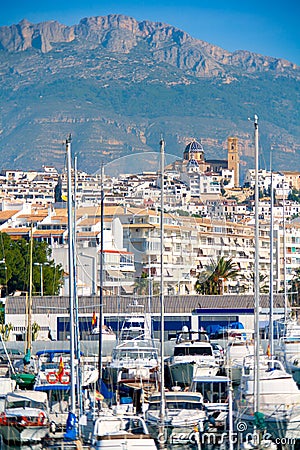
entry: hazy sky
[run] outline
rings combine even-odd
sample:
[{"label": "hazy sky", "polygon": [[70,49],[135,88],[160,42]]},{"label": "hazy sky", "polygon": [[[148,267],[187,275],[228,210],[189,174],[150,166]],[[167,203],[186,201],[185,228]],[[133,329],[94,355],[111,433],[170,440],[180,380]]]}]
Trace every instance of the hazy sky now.
[{"label": "hazy sky", "polygon": [[61,23],[68,25],[79,23],[80,19],[86,17],[113,14],[123,14],[128,15],[138,20],[160,21],[177,27],[185,31],[195,38],[201,39],[230,51],[241,50],[248,50],[268,56],[283,58],[300,65],[300,0],[262,0],[258,1],[234,0],[152,0],[145,1],[129,0],[16,0],[9,2],[9,0],[1,0],[0,26],[16,24],[24,18],[34,23],[51,20],[56,20]]}]

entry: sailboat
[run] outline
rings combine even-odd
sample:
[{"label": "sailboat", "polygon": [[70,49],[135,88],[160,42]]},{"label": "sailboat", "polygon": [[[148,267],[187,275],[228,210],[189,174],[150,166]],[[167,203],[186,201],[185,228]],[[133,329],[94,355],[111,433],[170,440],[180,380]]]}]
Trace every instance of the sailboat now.
[{"label": "sailboat", "polygon": [[[153,438],[149,435],[147,427],[143,419],[131,411],[131,415],[126,415],[124,409],[119,409],[117,404],[113,408],[108,408],[104,401],[104,384],[102,378],[102,333],[99,333],[99,360],[98,369],[99,373],[98,386],[99,391],[95,390],[94,394],[90,398],[90,407],[85,417],[85,422],[81,426],[82,436],[85,443],[92,444],[97,449],[117,450],[121,449],[136,450],[143,448],[150,450],[156,450],[156,446]],[[126,350],[126,344],[133,346],[136,360],[140,357],[143,357],[138,363],[136,369],[135,376],[138,375],[138,370],[146,370],[148,374],[149,363],[152,368],[153,353],[149,353],[147,346],[139,347],[141,341],[148,342],[144,339],[140,339],[141,325],[137,323],[136,318],[131,317],[127,326],[123,331],[127,338],[122,342],[118,342],[115,352],[116,371],[111,367],[112,373],[117,375],[120,369],[117,362]],[[103,177],[103,165],[102,167],[101,223],[100,274],[100,301],[99,330],[103,325],[103,232],[104,200]],[[126,363],[124,359],[122,368],[126,370]],[[151,348],[151,350],[156,352],[156,348]],[[146,367],[141,366],[142,361]],[[143,359],[147,354],[147,360]]]},{"label": "sailboat", "polygon": [[300,324],[296,318],[290,318],[285,322],[284,331],[284,335],[280,339],[276,350],[277,354],[284,364],[288,373],[292,374],[293,377],[298,386],[300,385]]},{"label": "sailboat", "polygon": [[[70,323],[70,406],[66,426],[65,440],[70,441],[76,441],[79,436],[79,430],[77,413],[76,408],[76,386],[75,347],[76,328],[75,317],[75,281],[74,270],[75,266],[74,249],[75,248],[74,223],[72,219],[72,210],[73,212],[72,197],[71,162],[71,134],[66,141],[67,167],[67,194],[68,216],[68,254],[69,288],[69,301]],[[79,391],[80,394],[80,383],[78,383]]]},{"label": "sailboat", "polygon": [[[300,385],[300,324],[297,317],[297,311],[295,314],[291,313],[290,317],[287,316],[286,279],[286,255],[285,236],[283,242],[284,262],[284,280],[285,312],[284,318],[280,320],[280,325],[282,325],[282,335],[279,340],[276,351],[279,357],[283,362],[287,370],[293,377],[298,386]],[[283,201],[283,234],[285,235],[285,204]]]},{"label": "sailboat", "polygon": [[32,258],[33,252],[33,226],[31,225],[30,239],[29,272],[29,297],[26,291],[26,314],[27,320],[26,343],[26,352],[24,357],[12,370],[11,378],[15,380],[19,388],[24,389],[33,389],[37,373],[37,368],[34,361],[31,357],[32,345],[32,319],[31,315],[32,307],[32,280],[33,272],[32,274],[33,266]]},{"label": "sailboat", "polygon": [[[273,355],[273,304],[272,297],[273,283],[271,274],[270,279],[270,344],[267,357],[260,354],[259,319],[259,282],[255,284],[255,355],[244,359],[240,388],[236,400],[235,416],[237,429],[240,430],[239,424],[243,423],[243,429],[246,433],[267,431],[273,441],[277,438],[294,439],[300,439],[300,392],[291,375],[288,374],[280,361],[274,360]],[[256,167],[255,204],[255,246],[256,250],[255,279],[259,280],[259,230],[258,207],[258,182],[257,178],[258,170],[258,119],[256,115],[254,120],[255,128]],[[272,261],[273,251],[271,238],[270,263],[270,272],[272,275]]]},{"label": "sailboat", "polygon": [[255,365],[253,359],[249,357],[244,361],[243,372],[240,386],[236,401],[238,413],[236,417],[238,422],[243,422],[247,423],[247,431],[249,432],[254,429],[258,416],[261,417],[263,426],[274,439],[279,438],[300,439],[300,392],[292,376],[287,373],[282,363],[278,360],[268,357],[261,357],[259,361],[260,399],[260,403],[259,416],[255,410]]}]

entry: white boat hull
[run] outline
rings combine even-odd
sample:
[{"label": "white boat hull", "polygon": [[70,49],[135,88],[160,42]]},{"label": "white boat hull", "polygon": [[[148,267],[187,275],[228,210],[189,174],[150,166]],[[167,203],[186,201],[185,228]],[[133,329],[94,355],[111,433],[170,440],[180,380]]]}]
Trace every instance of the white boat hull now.
[{"label": "white boat hull", "polygon": [[158,450],[152,438],[142,435],[142,437],[133,436],[129,436],[124,435],[123,437],[111,435],[110,436],[102,437],[98,440],[97,440],[95,444],[95,448],[99,450],[143,450]]},{"label": "white boat hull", "polygon": [[17,444],[39,442],[49,433],[50,427],[47,396],[45,393],[40,393],[29,390],[16,390],[9,393],[6,396],[4,408],[0,415],[0,433],[4,441]]},{"label": "white boat hull", "polygon": [[232,384],[237,385],[239,385],[241,381],[242,371],[242,366],[240,365],[234,365],[230,366],[226,366],[225,369],[226,374],[231,380]]},{"label": "white boat hull", "polygon": [[[270,435],[273,439],[280,438],[278,439],[296,440],[300,439],[300,411],[299,408],[297,413],[288,411],[281,414],[275,414],[273,411],[273,416],[265,414],[265,420],[266,430]],[[237,418],[237,428],[239,431],[243,428],[243,435],[246,436],[254,432],[254,415],[245,413]]]},{"label": "white boat hull", "polygon": [[155,442],[148,433],[148,429],[143,419],[139,416],[122,414],[117,416],[110,413],[103,413],[96,419],[93,432],[93,448],[104,450],[152,450],[156,450]]},{"label": "white boat hull", "polygon": [[189,386],[194,378],[197,376],[215,376],[219,370],[219,367],[216,365],[201,365],[194,362],[180,362],[176,363],[171,363],[169,366],[171,380],[172,384],[177,384],[187,386]]},{"label": "white boat hull", "polygon": [[49,426],[19,426],[21,425],[14,426],[10,425],[8,426],[0,425],[0,433],[2,437],[5,442],[14,443],[29,443],[40,442],[48,434],[49,430]]},{"label": "white boat hull", "polygon": [[[194,444],[197,442],[198,434],[196,427],[198,424],[197,420],[194,421],[188,420],[186,424],[182,423],[170,423],[166,422],[164,425],[164,434],[163,441],[169,445],[183,445],[185,446]],[[153,420],[148,417],[147,424],[150,434],[157,442],[161,442],[162,439],[159,435],[159,418],[153,418]]]}]

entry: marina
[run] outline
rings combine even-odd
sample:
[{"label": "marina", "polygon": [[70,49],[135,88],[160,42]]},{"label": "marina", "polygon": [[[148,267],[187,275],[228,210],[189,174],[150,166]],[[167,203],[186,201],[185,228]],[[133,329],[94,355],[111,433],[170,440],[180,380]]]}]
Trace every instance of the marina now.
[{"label": "marina", "polygon": [[[293,450],[300,448],[300,396],[297,366],[298,350],[298,324],[294,313],[293,326],[290,318],[293,312],[284,295],[278,296],[275,319],[284,323],[280,333],[274,338],[274,320],[273,297],[262,300],[257,281],[254,285],[254,295],[230,297],[230,303],[224,294],[191,297],[186,307],[187,315],[181,315],[179,301],[187,298],[175,295],[174,308],[178,314],[175,322],[165,290],[164,230],[164,140],[160,140],[160,177],[161,187],[159,257],[159,294],[154,295],[149,288],[148,295],[126,295],[106,298],[103,294],[103,195],[101,201],[100,285],[97,312],[95,306],[95,298],[80,298],[77,291],[76,274],[76,236],[74,224],[73,184],[71,174],[71,135],[66,141],[68,186],[68,295],[65,299],[67,314],[65,334],[58,334],[58,316],[52,321],[57,331],[49,330],[47,340],[33,342],[33,311],[39,300],[33,300],[30,288],[25,312],[27,324],[24,354],[15,361],[11,360],[6,342],[1,340],[7,363],[3,365],[0,422],[1,448],[58,448],[128,450],[149,449],[230,450],[271,448]],[[256,254],[254,279],[258,280],[259,268],[258,217],[255,226]],[[82,309],[91,322],[84,334],[80,326],[80,316]],[[258,118],[254,116],[256,151],[257,147]],[[30,273],[32,278],[32,239],[30,239]],[[215,296],[219,307],[210,305]],[[60,297],[58,310],[64,301]],[[48,316],[58,314],[54,309]]]},{"label": "marina", "polygon": [[[106,448],[105,443],[120,445],[118,439],[128,440],[128,429],[132,429],[132,425],[126,426],[126,419],[136,424],[136,429],[133,433],[138,444],[134,447],[134,441],[130,437],[131,447],[124,448],[142,448],[140,442],[147,448],[184,448],[193,449],[230,448],[228,436],[232,435],[234,449],[247,448],[245,442],[259,431],[261,436],[268,434],[273,445],[277,442],[283,443],[276,448],[289,449],[297,449],[300,441],[299,389],[292,376],[287,373],[280,359],[272,359],[265,353],[260,356],[260,385],[261,399],[260,412],[263,429],[257,428],[256,416],[253,412],[254,366],[253,355],[244,358],[240,384],[233,384],[231,378],[225,375],[227,370],[226,350],[223,363],[217,374],[208,374],[196,375],[189,386],[170,383],[166,373],[165,388],[165,398],[164,437],[160,437],[160,413],[161,397],[159,379],[155,383],[151,382],[151,371],[148,376],[137,373],[119,383],[110,386],[104,375],[100,391],[98,382],[93,380],[81,388],[82,413],[77,406],[81,403],[76,400],[76,414],[78,418],[78,438],[71,441],[65,438],[69,413],[70,397],[70,378],[49,378],[48,384],[41,383],[46,364],[45,357],[41,375],[38,375],[33,391],[14,389],[15,381],[6,376],[1,383],[3,391],[1,398],[0,431],[3,450],[17,448],[23,449],[70,448],[87,449]],[[60,354],[64,354],[64,372],[68,376],[68,359],[70,355],[57,350],[50,353],[57,356],[55,364],[47,352],[38,351],[37,359],[46,354],[52,362],[48,374],[57,374],[62,366]],[[36,403],[30,404],[31,395],[36,396],[33,401],[41,403],[37,396],[46,395],[45,413],[41,416]],[[14,433],[13,422],[20,432],[23,426],[32,433],[24,439]],[[103,376],[112,357],[104,356]],[[170,352],[168,342],[165,346],[166,367]],[[12,418],[8,406],[14,410],[14,418],[21,410],[21,419]],[[2,373],[9,374],[9,366],[2,365]],[[223,340],[212,340],[220,346],[226,347]],[[39,423],[39,431],[31,429],[31,425],[36,426],[35,421]],[[154,442],[141,437],[139,433],[149,436]],[[267,341],[262,341],[262,348],[267,348]],[[127,360],[125,372],[130,371]],[[144,420],[137,427],[138,419]],[[81,355],[83,366],[85,355]],[[97,371],[97,361],[94,366]]]}]

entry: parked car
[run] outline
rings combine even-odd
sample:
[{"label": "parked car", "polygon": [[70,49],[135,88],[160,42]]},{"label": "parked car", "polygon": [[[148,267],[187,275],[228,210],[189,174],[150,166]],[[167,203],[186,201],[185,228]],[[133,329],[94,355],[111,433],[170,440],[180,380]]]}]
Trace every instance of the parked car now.
[{"label": "parked car", "polygon": [[5,353],[5,351],[4,348],[0,349],[0,363],[6,363],[8,362],[8,358],[7,356],[8,353],[9,358],[14,361],[14,360],[18,360],[23,358],[24,357],[24,353],[17,349],[9,348],[7,348]]}]

